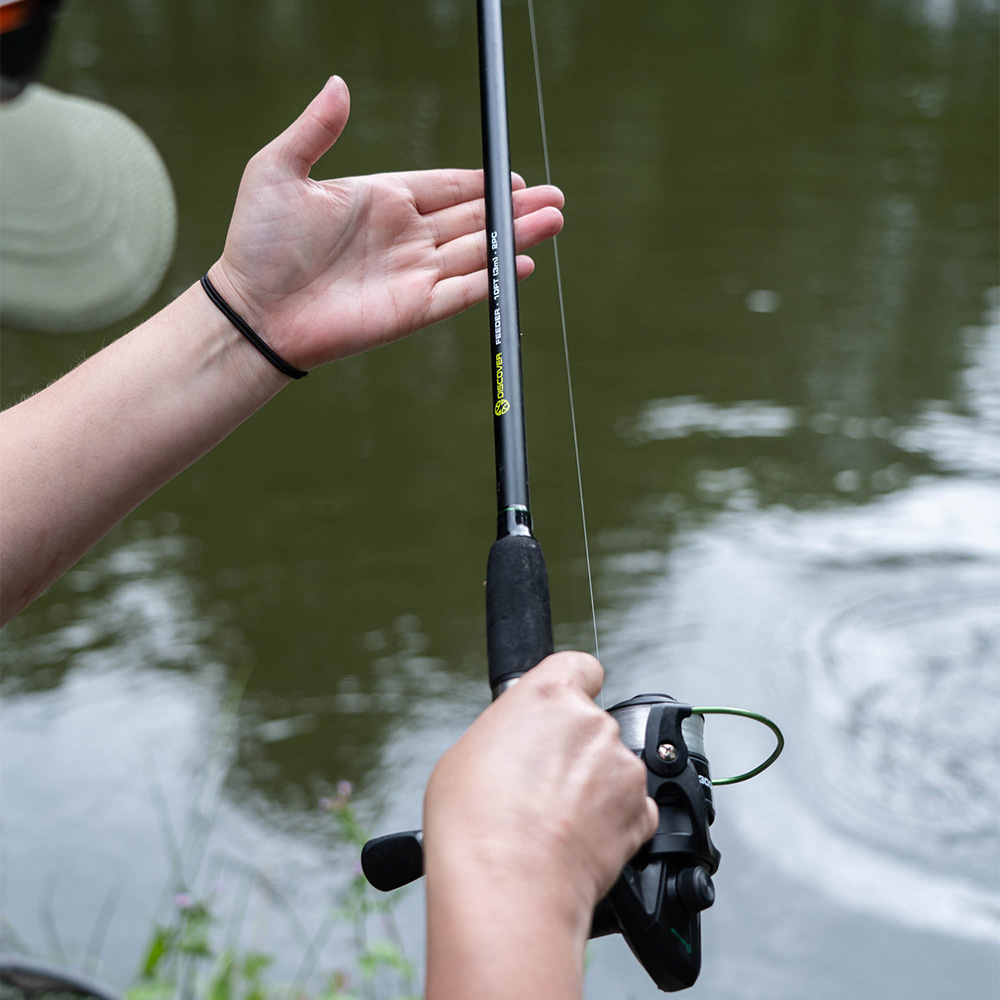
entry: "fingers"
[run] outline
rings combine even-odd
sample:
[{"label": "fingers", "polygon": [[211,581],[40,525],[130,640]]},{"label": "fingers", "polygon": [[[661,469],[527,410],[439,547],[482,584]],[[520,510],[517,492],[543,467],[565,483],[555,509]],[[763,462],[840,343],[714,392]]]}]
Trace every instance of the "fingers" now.
[{"label": "fingers", "polygon": [[656,832],[659,822],[659,810],[654,799],[646,795],[645,804],[645,812],[642,825],[640,846],[650,840]]},{"label": "fingers", "polygon": [[350,109],[350,96],[346,83],[338,76],[333,76],[297,119],[262,151],[273,156],[294,175],[305,178],[316,161],[333,146],[339,137],[348,120]]},{"label": "fingers", "polygon": [[[397,175],[412,191],[418,213],[425,215],[466,201],[483,197],[484,191],[483,171],[463,169],[436,169],[432,170],[407,172]],[[512,172],[512,190],[525,188],[525,180],[518,174]]]},{"label": "fingers", "polygon": [[524,676],[532,679],[533,683],[544,685],[556,681],[563,681],[582,690],[590,699],[595,698],[600,691],[604,678],[604,671],[598,660],[589,654],[576,651],[567,651],[550,655]]},{"label": "fingers", "polygon": [[[449,318],[486,299],[488,292],[488,278],[486,268],[482,269],[471,274],[461,275],[439,280],[432,291],[428,312],[422,322],[425,326]],[[530,257],[522,255],[516,258],[517,277],[520,282],[533,272],[535,265]]]},{"label": "fingers", "polygon": [[[439,248],[441,277],[434,286],[428,310],[421,322],[429,324],[448,318],[485,299],[489,290],[486,271],[487,248],[483,230],[452,240]],[[560,210],[551,204],[515,220],[515,240],[518,251],[533,246],[555,235],[561,230],[564,221]],[[519,281],[531,274],[535,263],[527,256],[521,255],[516,258],[517,277]],[[545,199],[551,199],[556,188],[551,188],[545,195]]]},{"label": "fingers", "polygon": [[[455,239],[438,248],[441,256],[441,277],[448,277],[470,273],[485,267],[487,260],[487,243],[483,232],[479,231]],[[515,220],[514,231],[516,248],[518,252],[532,247],[557,234],[562,228],[564,219],[559,209],[550,205]]]},{"label": "fingers", "polygon": [[[440,246],[461,236],[484,231],[486,226],[485,198],[477,198],[428,214],[425,219],[435,236],[436,245]],[[565,201],[563,194],[558,188],[550,185],[539,185],[531,188],[515,190],[512,198],[514,218],[519,218],[546,207],[562,208]]]}]

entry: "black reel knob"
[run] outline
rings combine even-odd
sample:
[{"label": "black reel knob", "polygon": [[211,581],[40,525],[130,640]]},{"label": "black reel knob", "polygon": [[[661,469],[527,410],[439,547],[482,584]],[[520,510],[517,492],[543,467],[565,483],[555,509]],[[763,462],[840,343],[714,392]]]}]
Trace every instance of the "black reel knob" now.
[{"label": "black reel knob", "polygon": [[367,841],[362,849],[361,860],[362,870],[369,883],[376,889],[386,892],[399,888],[414,881],[423,875],[422,831],[416,830],[386,835]]},{"label": "black reel knob", "polygon": [[668,892],[679,907],[690,914],[695,914],[711,906],[715,899],[715,890],[711,877],[704,868],[698,866],[681,870],[673,877],[672,882],[668,887]]}]

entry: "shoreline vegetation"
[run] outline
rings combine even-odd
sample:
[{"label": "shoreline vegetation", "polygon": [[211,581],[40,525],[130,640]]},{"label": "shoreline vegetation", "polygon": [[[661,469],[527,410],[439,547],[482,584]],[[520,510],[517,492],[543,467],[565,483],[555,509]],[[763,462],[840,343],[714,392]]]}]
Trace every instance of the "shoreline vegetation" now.
[{"label": "shoreline vegetation", "polygon": [[[357,860],[349,877],[334,894],[317,926],[311,931],[273,880],[255,865],[229,857],[222,859],[223,868],[239,872],[228,916],[222,916],[219,870],[209,875],[204,865],[232,758],[248,674],[232,682],[221,699],[217,724],[210,739],[182,826],[176,824],[157,774],[151,776],[161,815],[161,828],[173,868],[133,977],[122,990],[108,986],[108,994],[130,1000],[421,1000],[414,966],[407,956],[394,912],[407,891],[383,894],[370,887]],[[125,885],[118,881],[105,895],[97,911],[84,953],[71,954],[63,945],[52,907],[53,886],[49,886],[40,912],[48,943],[47,952],[30,946],[6,917],[0,917],[0,951],[48,962],[65,971],[102,979],[101,954]],[[299,948],[298,966],[290,980],[283,981],[271,971],[278,957],[274,951],[243,944],[244,928],[254,891],[265,899],[269,912],[282,917]],[[318,808],[335,822],[340,846],[349,848],[357,859],[369,836],[353,804],[354,787],[349,780],[338,781],[333,795],[319,799]],[[337,930],[345,931],[349,952],[339,968],[321,969],[322,952]],[[6,985],[1,1000],[21,1000],[25,993],[9,997]]]},{"label": "shoreline vegetation", "polygon": [[[125,992],[126,1000],[171,1000],[190,997],[211,1000],[270,1000],[276,998],[319,1000],[418,1000],[413,964],[408,960],[394,915],[400,896],[376,896],[358,865],[315,931],[310,935],[289,903],[263,873],[248,867],[243,884],[244,903],[254,884],[263,887],[274,908],[284,914],[302,943],[302,956],[296,973],[289,984],[271,982],[266,974],[275,957],[265,952],[239,947],[240,928],[223,928],[209,901],[183,890],[174,895],[174,920],[155,927],[135,982]],[[335,797],[320,800],[319,806],[336,820],[343,842],[359,850],[369,837],[350,802],[353,790],[349,782],[340,781]],[[351,928],[352,966],[323,972],[319,968],[321,951],[338,925]],[[371,934],[371,920],[378,919],[381,934]]]},{"label": "shoreline vegetation", "polygon": [[[194,809],[190,853],[183,863],[169,827],[177,867],[172,886],[173,899],[166,919],[155,921],[132,982],[121,993],[125,1000],[420,1000],[413,963],[407,958],[394,913],[402,894],[380,895],[369,886],[358,864],[313,932],[308,931],[290,903],[262,870],[243,863],[231,920],[223,920],[216,906],[217,894],[213,889],[195,891],[208,836]],[[302,947],[298,968],[290,981],[282,982],[267,974],[277,956],[267,951],[244,946],[240,940],[252,890],[262,890],[272,909],[285,919]],[[89,976],[100,975],[100,955],[123,887],[118,883],[108,892],[97,913],[86,953],[75,962],[63,949],[49,908],[44,912],[52,955],[38,956],[5,918],[3,924],[4,951],[15,950],[32,957],[43,957],[70,972],[79,971]],[[340,781],[334,797],[321,799],[318,806],[337,823],[342,844],[349,845],[359,853],[368,836],[351,802],[353,789],[349,781]],[[349,930],[350,952],[348,960],[335,969],[321,970],[321,953],[338,926]]]}]

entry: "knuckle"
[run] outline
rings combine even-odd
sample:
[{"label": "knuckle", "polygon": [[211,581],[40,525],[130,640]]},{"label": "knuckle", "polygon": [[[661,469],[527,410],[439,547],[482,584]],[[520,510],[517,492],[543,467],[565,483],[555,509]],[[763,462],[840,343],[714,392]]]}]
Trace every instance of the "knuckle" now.
[{"label": "knuckle", "polygon": [[620,732],[617,722],[605,711],[597,709],[597,715],[594,722],[596,731],[602,740],[612,745],[616,744],[625,750],[624,746],[620,741]]},{"label": "knuckle", "polygon": [[624,766],[628,775],[636,779],[645,779],[647,772],[647,767],[643,760],[623,743],[621,745],[625,758]]},{"label": "knuckle", "polygon": [[559,675],[555,674],[546,674],[533,679],[533,687],[537,695],[544,700],[550,700],[559,697],[566,689],[565,679]]},{"label": "knuckle", "polygon": [[244,173],[249,174],[257,172],[269,162],[272,154],[269,146],[265,146],[250,157],[246,165]]},{"label": "knuckle", "polygon": [[644,794],[647,786],[647,769],[644,763],[637,757],[627,750],[629,756],[629,760],[626,764],[626,779],[634,785]]}]

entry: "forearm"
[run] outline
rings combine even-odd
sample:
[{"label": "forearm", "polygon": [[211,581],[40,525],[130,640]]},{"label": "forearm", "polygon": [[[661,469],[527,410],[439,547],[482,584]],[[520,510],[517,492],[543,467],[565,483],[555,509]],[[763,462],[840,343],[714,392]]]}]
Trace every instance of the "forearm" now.
[{"label": "forearm", "polygon": [[428,948],[426,1000],[580,1000],[582,993],[584,953],[591,915],[560,898],[561,885],[542,874],[530,885],[523,877],[458,859],[439,857],[432,849],[427,851],[427,930]]},{"label": "forearm", "polygon": [[159,313],[39,393],[0,414],[0,559],[0,611],[3,623],[24,608],[140,502],[215,445],[287,383],[240,335],[211,303],[196,284]]}]

